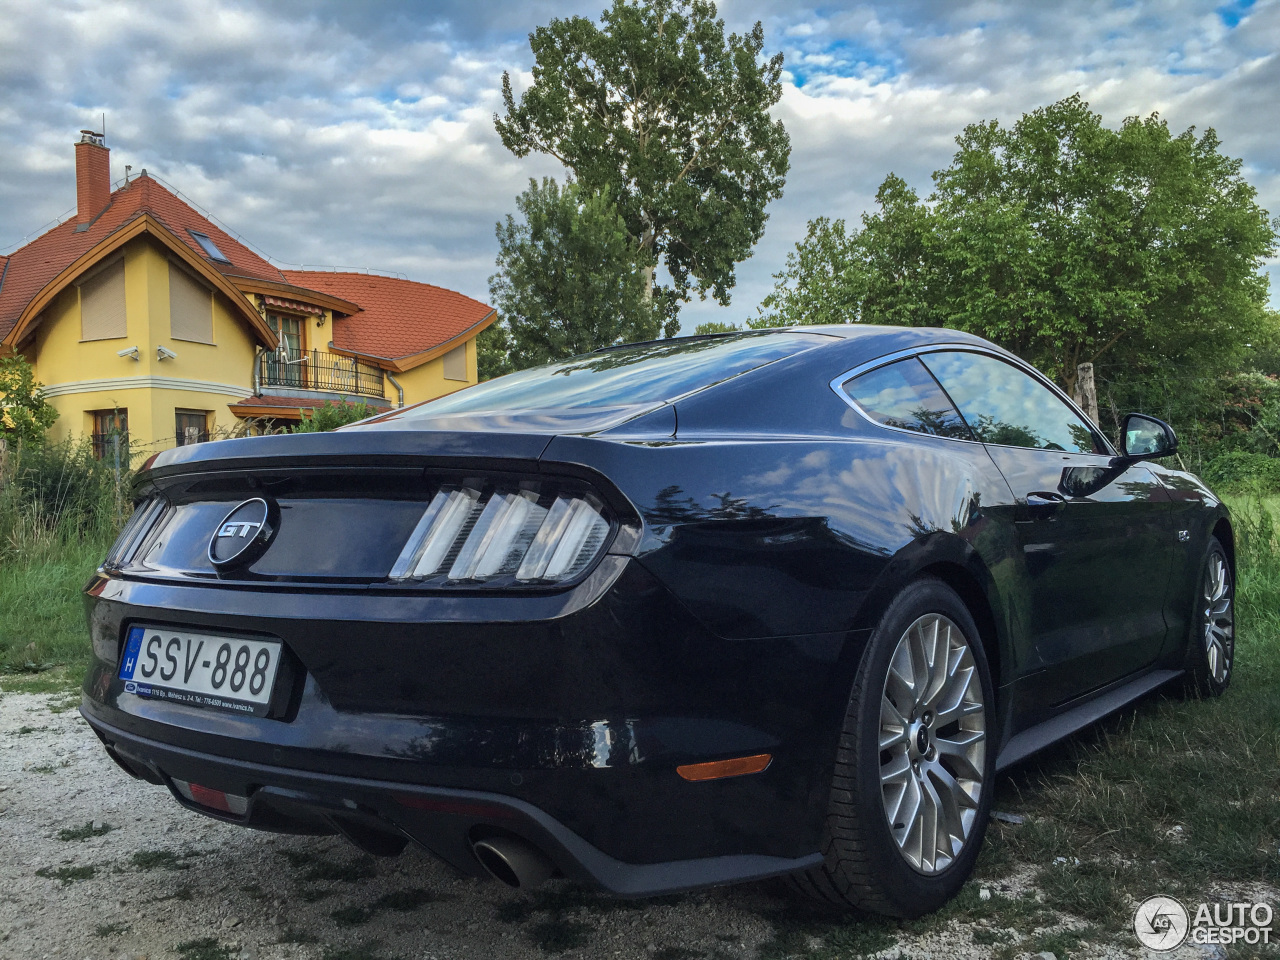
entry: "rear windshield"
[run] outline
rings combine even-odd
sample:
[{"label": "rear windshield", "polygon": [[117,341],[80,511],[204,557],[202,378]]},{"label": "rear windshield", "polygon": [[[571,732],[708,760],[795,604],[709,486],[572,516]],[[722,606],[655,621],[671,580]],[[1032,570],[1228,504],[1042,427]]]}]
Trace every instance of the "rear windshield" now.
[{"label": "rear windshield", "polygon": [[725,337],[663,341],[593,353],[507,375],[407,409],[387,419],[417,419],[451,414],[521,410],[594,408],[665,402],[819,345],[826,337],[803,333],[765,331]]}]

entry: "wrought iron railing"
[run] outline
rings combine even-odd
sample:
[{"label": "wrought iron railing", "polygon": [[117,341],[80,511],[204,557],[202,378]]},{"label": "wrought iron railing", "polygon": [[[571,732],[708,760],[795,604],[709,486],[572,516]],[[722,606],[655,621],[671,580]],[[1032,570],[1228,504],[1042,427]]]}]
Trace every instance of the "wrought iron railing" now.
[{"label": "wrought iron railing", "polygon": [[313,349],[283,362],[276,352],[263,354],[260,360],[260,380],[263,386],[286,387],[333,392],[341,394],[377,397],[384,396],[383,372],[379,367],[352,358]]}]

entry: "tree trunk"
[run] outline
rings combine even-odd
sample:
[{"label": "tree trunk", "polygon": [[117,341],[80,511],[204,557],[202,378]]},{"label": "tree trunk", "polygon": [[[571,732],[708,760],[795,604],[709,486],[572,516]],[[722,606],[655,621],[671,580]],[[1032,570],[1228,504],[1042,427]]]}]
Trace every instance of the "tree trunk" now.
[{"label": "tree trunk", "polygon": [[1073,395],[1075,402],[1085,413],[1094,424],[1098,423],[1099,416],[1093,363],[1084,363],[1077,366]]}]

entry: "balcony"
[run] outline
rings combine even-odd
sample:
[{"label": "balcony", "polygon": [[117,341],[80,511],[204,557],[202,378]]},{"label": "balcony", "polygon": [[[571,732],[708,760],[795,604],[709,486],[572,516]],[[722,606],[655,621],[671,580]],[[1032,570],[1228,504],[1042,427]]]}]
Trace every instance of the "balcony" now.
[{"label": "balcony", "polygon": [[362,396],[382,398],[384,394],[383,372],[380,368],[352,358],[311,349],[285,362],[274,352],[261,355],[259,363],[260,385],[266,387],[327,392],[345,396]]}]

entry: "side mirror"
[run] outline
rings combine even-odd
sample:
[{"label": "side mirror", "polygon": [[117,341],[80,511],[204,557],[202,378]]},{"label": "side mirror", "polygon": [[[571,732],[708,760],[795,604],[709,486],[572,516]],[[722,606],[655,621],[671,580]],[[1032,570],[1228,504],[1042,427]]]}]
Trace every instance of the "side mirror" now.
[{"label": "side mirror", "polygon": [[1122,420],[1122,453],[1125,458],[1134,460],[1160,458],[1174,454],[1178,447],[1177,438],[1172,428],[1163,421],[1143,414],[1129,413]]}]

